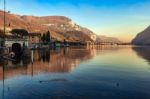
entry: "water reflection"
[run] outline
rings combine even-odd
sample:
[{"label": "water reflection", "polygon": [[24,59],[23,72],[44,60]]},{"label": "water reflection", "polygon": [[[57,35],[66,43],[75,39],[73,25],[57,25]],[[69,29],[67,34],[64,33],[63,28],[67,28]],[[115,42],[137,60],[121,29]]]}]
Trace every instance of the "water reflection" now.
[{"label": "water reflection", "polygon": [[150,64],[150,47],[132,47],[132,49],[136,52],[138,56],[144,59]]},{"label": "water reflection", "polygon": [[[80,47],[66,48],[51,50],[46,49],[37,51],[31,51],[31,56],[23,58],[16,63],[10,61],[4,60],[6,61],[1,61],[0,72],[0,98],[5,99],[49,99],[53,98],[68,99],[85,99],[83,98],[92,99],[132,99],[136,98],[145,99],[149,99],[150,93],[149,88],[150,90],[150,78],[149,76],[150,72],[147,68],[148,64],[144,61],[140,61],[141,59],[134,52],[131,47],[123,46],[88,46],[86,47]],[[148,52],[142,49],[142,53],[140,47],[140,51],[135,49],[134,49],[140,56],[144,58],[143,53]]]},{"label": "water reflection", "polygon": [[[3,82],[2,94],[2,99],[5,99],[5,93],[11,89],[9,87],[6,83],[5,85],[5,80],[11,78],[18,76],[18,77],[22,75],[30,75],[31,77],[42,73],[67,73],[72,71],[78,64],[91,58],[94,56],[91,49],[84,50],[82,50],[86,48],[81,49],[75,48],[64,48],[60,49],[52,50],[47,49],[43,50],[39,50],[31,51],[31,55],[30,56],[26,56],[21,58],[16,58],[15,60],[17,61],[1,60],[0,61],[0,80],[4,81]],[[39,81],[40,83],[51,82],[65,82],[68,80],[64,79],[54,79],[50,80],[43,80]],[[9,88],[6,88],[7,87]]]},{"label": "water reflection", "polygon": [[[104,54],[105,52],[108,53],[108,51],[112,52],[117,50],[122,49],[122,47],[110,46],[89,46],[85,47],[80,47],[66,48],[51,50],[47,49],[43,50],[37,50],[31,51],[31,56],[27,56],[20,58],[14,59],[17,61],[1,60],[0,61],[0,80],[4,79],[3,78],[3,70],[5,73],[5,78],[10,78],[15,76],[24,75],[32,75],[30,76],[36,75],[42,73],[68,73],[74,70],[80,63],[88,60],[99,54]],[[141,53],[143,52],[141,48],[137,51],[141,51]],[[150,61],[148,54],[146,54],[148,58]],[[138,49],[135,49],[133,50],[137,50]],[[148,51],[146,52],[148,53]]]},{"label": "water reflection", "polygon": [[[30,75],[32,76],[41,73],[47,73],[51,72],[56,73],[70,72],[79,64],[83,61],[85,61],[93,57],[95,54],[93,53],[94,49],[93,48],[93,52],[91,49],[84,50],[82,50],[86,48],[81,49],[75,48],[62,48],[64,49],[50,50],[47,49],[43,50],[39,50],[31,51],[31,56],[16,59],[16,61],[12,61],[4,60],[1,61],[0,73],[2,76],[3,68],[3,66],[5,66],[4,70],[5,74],[6,79],[7,78],[20,75]],[[2,77],[1,75],[0,79],[2,79]]]}]

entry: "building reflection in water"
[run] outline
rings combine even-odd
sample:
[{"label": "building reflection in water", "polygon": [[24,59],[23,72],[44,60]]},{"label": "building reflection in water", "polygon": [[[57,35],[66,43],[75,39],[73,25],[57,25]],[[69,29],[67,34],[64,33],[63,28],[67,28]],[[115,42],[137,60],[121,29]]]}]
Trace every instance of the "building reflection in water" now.
[{"label": "building reflection in water", "polygon": [[[47,49],[43,50],[39,50],[31,51],[31,56],[25,57],[16,61],[0,60],[0,78],[1,82],[3,79],[3,91],[10,88],[5,88],[5,79],[15,77],[21,75],[27,75],[32,76],[37,75],[41,73],[68,73],[72,71],[82,62],[91,59],[99,53],[97,52],[110,51],[119,49],[118,47],[106,46],[88,46],[86,47],[79,47],[65,48],[53,50],[49,50]],[[4,95],[2,95],[3,97],[4,97]]]},{"label": "building reflection in water", "polygon": [[[38,50],[32,51],[31,52],[31,56],[25,57],[21,58],[23,59],[19,59],[16,61],[0,60],[0,78],[2,81],[3,77],[3,70],[5,73],[5,78],[9,78],[14,76],[25,75],[32,75],[30,76],[36,75],[42,73],[59,73],[70,72],[83,61],[85,61],[92,58],[95,54],[95,49],[86,49],[85,47],[81,48],[80,48],[74,47],[76,48],[65,48],[53,50],[48,50],[48,49],[37,51]],[[3,66],[5,66],[4,70],[3,67]]]},{"label": "building reflection in water", "polygon": [[[22,75],[32,75],[30,76],[36,75],[42,73],[64,73],[64,72],[68,73],[72,71],[82,62],[92,58],[97,55],[97,54],[102,53],[109,51],[115,51],[119,49],[119,47],[109,46],[89,46],[85,47],[78,47],[66,48],[51,50],[46,49],[44,50],[39,50],[31,51],[31,56],[25,57],[24,56],[21,60],[20,58],[16,61],[0,60],[0,80],[4,79],[3,78],[3,66],[5,66],[4,70],[5,74],[5,78]],[[149,57],[148,60],[150,60]],[[149,54],[148,56],[150,56]]]}]

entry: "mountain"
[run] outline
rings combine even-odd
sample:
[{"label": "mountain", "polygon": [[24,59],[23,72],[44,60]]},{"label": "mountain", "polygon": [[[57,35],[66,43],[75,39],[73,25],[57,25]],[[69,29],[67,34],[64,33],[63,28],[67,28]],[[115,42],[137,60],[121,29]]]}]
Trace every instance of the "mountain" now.
[{"label": "mountain", "polygon": [[[33,16],[23,16],[14,14],[6,13],[6,26],[7,32],[11,31],[12,29],[17,28],[25,29],[30,33],[45,33],[48,31],[50,31],[52,38],[58,41],[64,41],[64,38],[66,41],[73,42],[77,42],[96,41],[101,41],[105,42],[105,41],[109,42],[113,42],[115,43],[120,41],[115,38],[108,37],[102,36],[97,36],[95,33],[88,29],[78,25],[71,20],[71,19],[64,16],[45,16],[41,17]],[[3,22],[4,18],[4,12],[2,11],[0,11],[0,29],[3,30],[3,26],[4,26]]]},{"label": "mountain", "polygon": [[96,40],[97,42],[108,43],[121,43],[123,42],[118,39],[113,37],[107,37],[102,35],[98,35]]},{"label": "mountain", "polygon": [[[64,41],[65,38],[67,41],[74,42],[80,41],[84,42],[89,41],[93,41],[91,37],[90,36],[94,34],[93,32],[87,29],[76,24],[70,19],[64,16],[46,16],[42,17],[32,16],[24,16],[13,14],[6,13],[6,24],[7,30],[8,32],[15,28],[20,28],[25,29],[30,33],[44,33],[48,31],[52,32],[51,33],[51,36],[55,39],[59,41]],[[1,11],[0,11],[0,29],[3,29],[3,19],[4,21],[3,14],[5,12]]]},{"label": "mountain", "polygon": [[132,44],[137,45],[150,45],[150,26],[148,26],[145,30],[140,33],[132,40]]}]

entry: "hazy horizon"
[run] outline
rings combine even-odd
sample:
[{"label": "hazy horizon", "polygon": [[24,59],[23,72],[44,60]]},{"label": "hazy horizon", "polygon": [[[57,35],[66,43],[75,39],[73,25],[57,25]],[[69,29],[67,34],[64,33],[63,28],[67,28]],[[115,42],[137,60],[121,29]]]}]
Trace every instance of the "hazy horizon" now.
[{"label": "hazy horizon", "polygon": [[[142,31],[150,25],[150,14],[148,10],[149,8],[150,10],[150,1],[148,0],[128,0],[124,1],[120,0],[75,0],[77,1],[69,0],[29,0],[31,1],[23,0],[13,0],[13,2],[9,1],[11,0],[6,0],[6,9],[12,13],[23,15],[45,16],[51,16],[55,15],[60,16],[65,16],[70,18],[76,23],[91,30],[95,33],[99,35],[103,35],[112,37],[116,37],[120,39],[121,40],[128,42],[132,40],[136,35],[138,33]],[[3,0],[0,0],[0,10],[3,10]]]}]

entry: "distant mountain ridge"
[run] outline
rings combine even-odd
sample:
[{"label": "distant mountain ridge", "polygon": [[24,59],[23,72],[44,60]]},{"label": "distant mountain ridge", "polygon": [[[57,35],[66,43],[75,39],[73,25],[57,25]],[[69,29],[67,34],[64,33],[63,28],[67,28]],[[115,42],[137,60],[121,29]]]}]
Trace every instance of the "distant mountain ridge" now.
[{"label": "distant mountain ridge", "polygon": [[[13,14],[6,13],[6,26],[8,31],[15,28],[21,28],[25,29],[30,33],[44,33],[48,31],[52,32],[51,33],[51,36],[55,39],[59,41],[64,41],[65,38],[67,41],[76,42],[80,41],[81,42],[91,41],[100,40],[98,39],[95,38],[99,38],[95,33],[88,29],[78,25],[71,20],[71,19],[64,16],[45,16],[41,17],[33,16],[24,16]],[[3,29],[3,11],[0,11],[0,29]],[[116,41],[111,38],[109,38],[111,42],[112,41],[118,42],[117,38]],[[106,37],[102,38],[101,39],[105,39]],[[108,38],[107,39],[108,41]],[[102,41],[104,40],[101,40]]]},{"label": "distant mountain ridge", "polygon": [[138,34],[137,35],[132,41],[132,44],[137,45],[150,45],[150,27],[149,25],[146,29]]},{"label": "distant mountain ridge", "polygon": [[[30,33],[44,33],[48,31],[50,31],[52,37],[59,41],[64,41],[65,38],[68,41],[74,42],[81,41],[83,42],[88,41],[92,41],[92,38],[91,40],[90,35],[94,34],[93,32],[76,24],[70,19],[64,16],[46,16],[42,17],[32,16],[21,16],[19,15],[6,13],[6,26],[8,31],[9,31],[14,28],[21,28],[25,29]],[[3,15],[3,11],[0,11],[0,28],[3,29],[3,19],[4,21]],[[71,34],[73,35],[70,35]]]},{"label": "distant mountain ridge", "polygon": [[107,37],[102,35],[98,35],[97,38],[97,42],[108,43],[120,43],[118,44],[122,43],[124,43],[118,39],[119,38],[111,37]]}]

